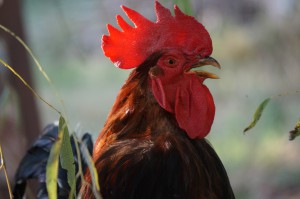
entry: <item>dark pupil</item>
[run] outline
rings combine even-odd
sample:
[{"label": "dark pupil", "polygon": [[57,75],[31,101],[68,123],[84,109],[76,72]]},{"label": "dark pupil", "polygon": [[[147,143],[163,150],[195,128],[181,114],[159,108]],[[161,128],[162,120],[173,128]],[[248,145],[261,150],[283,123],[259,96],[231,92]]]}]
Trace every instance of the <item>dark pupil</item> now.
[{"label": "dark pupil", "polygon": [[171,65],[175,63],[175,61],[171,59],[169,60],[169,64],[171,64]]}]

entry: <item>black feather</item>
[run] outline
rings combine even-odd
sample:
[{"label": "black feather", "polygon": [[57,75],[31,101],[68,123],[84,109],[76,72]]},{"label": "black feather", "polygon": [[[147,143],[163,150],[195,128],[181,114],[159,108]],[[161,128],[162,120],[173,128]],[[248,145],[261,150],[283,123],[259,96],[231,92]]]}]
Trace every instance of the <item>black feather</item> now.
[{"label": "black feather", "polygon": [[235,199],[234,195],[224,167],[221,161],[211,146],[205,139],[191,140],[186,135],[159,135],[146,139],[126,139],[114,143],[105,149],[102,156],[98,161],[99,168],[98,169],[102,196],[107,199],[198,199],[202,198],[211,199]]}]

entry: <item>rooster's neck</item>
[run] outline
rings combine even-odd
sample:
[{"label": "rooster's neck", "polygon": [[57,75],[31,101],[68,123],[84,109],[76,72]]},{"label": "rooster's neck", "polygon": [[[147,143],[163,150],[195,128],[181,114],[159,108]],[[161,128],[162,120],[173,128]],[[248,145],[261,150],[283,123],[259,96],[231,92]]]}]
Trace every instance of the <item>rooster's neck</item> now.
[{"label": "rooster's neck", "polygon": [[124,138],[137,138],[153,136],[164,133],[174,132],[178,132],[178,126],[173,114],[166,111],[158,104],[152,93],[148,74],[150,68],[155,65],[160,55],[156,54],[151,57],[131,73],[128,79],[123,86],[108,117],[99,139],[105,138],[105,143],[109,140],[116,140]]}]

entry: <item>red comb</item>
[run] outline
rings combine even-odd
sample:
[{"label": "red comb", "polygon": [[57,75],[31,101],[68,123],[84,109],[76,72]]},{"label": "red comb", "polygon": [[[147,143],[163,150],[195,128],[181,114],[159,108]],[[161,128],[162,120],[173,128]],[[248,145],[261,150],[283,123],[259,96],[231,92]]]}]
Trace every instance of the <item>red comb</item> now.
[{"label": "red comb", "polygon": [[131,9],[124,6],[121,6],[124,11],[131,21],[134,23],[135,27],[130,26],[119,14],[116,18],[121,29],[121,31],[109,24],[107,26],[110,35],[103,35],[102,40],[102,46],[105,56],[109,57],[114,64],[119,68],[128,69],[136,67],[141,64],[144,60],[154,52],[169,49],[178,49],[187,54],[197,54],[203,57],[208,56],[212,53],[212,44],[210,36],[202,24],[192,17],[184,14],[175,4],[174,8],[175,16],[172,16],[170,10],[164,7],[157,1],[155,1],[155,8],[157,17],[157,21],[155,23],[147,19],[139,13]]}]

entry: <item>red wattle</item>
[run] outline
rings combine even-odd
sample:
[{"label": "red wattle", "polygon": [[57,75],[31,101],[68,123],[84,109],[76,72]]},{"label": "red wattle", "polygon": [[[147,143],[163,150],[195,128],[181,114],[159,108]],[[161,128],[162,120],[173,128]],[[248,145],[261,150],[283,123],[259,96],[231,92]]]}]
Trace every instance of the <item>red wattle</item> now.
[{"label": "red wattle", "polygon": [[191,74],[182,76],[180,80],[176,79],[173,83],[172,80],[156,77],[151,78],[152,91],[157,101],[161,107],[170,112],[174,114],[180,128],[181,128],[187,132],[188,136],[192,139],[205,137],[209,132],[211,128],[214,118],[215,111],[215,107],[213,99],[207,87],[202,84],[203,80],[193,74]]}]

